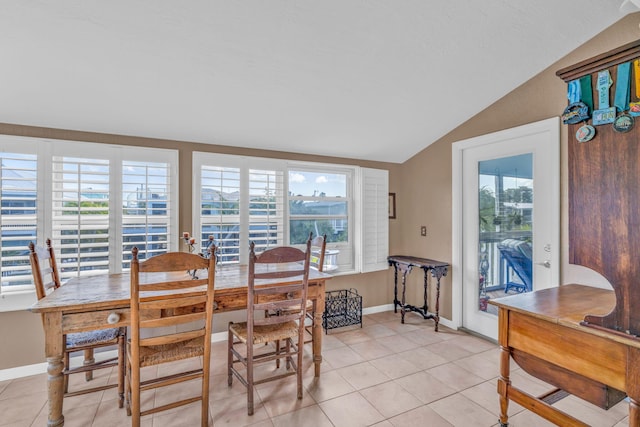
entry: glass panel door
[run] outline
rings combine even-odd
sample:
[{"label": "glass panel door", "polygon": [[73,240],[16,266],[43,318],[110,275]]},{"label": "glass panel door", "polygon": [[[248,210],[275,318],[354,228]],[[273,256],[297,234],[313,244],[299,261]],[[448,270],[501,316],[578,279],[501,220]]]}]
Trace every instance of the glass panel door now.
[{"label": "glass panel door", "polygon": [[517,293],[532,291],[533,199],[534,188],[532,170],[533,157],[531,153],[488,160],[478,162],[478,208],[479,228],[478,251],[478,310],[492,314],[497,314],[497,307],[488,304],[489,299]]}]

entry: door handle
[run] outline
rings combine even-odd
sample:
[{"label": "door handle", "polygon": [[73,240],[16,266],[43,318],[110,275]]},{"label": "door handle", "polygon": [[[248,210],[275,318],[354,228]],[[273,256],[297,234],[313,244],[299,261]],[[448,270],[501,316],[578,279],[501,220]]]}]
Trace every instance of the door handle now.
[{"label": "door handle", "polygon": [[551,268],[551,264],[550,260],[545,260],[544,262],[540,262],[536,263],[536,265],[540,265],[545,267],[547,268]]}]

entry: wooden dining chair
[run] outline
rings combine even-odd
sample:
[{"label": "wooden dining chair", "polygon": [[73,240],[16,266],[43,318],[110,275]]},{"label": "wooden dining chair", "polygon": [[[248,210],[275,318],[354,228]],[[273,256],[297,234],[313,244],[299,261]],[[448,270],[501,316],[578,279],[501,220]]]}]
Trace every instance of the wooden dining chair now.
[{"label": "wooden dining chair", "polygon": [[[173,252],[157,255],[142,262],[138,261],[138,248],[132,248],[131,275],[131,336],[127,344],[126,406],[128,415],[132,415],[132,426],[138,427],[142,416],[201,401],[201,426],[207,426],[209,419],[209,387],[212,321],[214,306],[215,246],[209,248],[209,258],[182,252]],[[194,396],[143,410],[141,408],[141,392],[197,379],[201,379],[201,388]],[[202,358],[198,368],[141,381],[141,368],[191,358]],[[206,277],[200,279],[186,272],[195,270],[206,270]]]},{"label": "wooden dining chair", "polygon": [[[302,361],[304,349],[304,329],[310,261],[310,240],[307,240],[305,252],[297,248],[284,246],[265,250],[262,254],[256,255],[254,242],[250,244],[247,299],[247,321],[238,323],[230,322],[228,329],[228,386],[232,385],[234,375],[247,389],[247,415],[254,415],[254,387],[259,384],[293,375],[297,377],[297,398],[301,400],[303,395],[302,380]],[[281,359],[286,359],[286,371],[258,379],[254,378],[255,365]],[[274,343],[285,342],[283,347],[278,346],[273,351],[265,350],[264,343]],[[264,316],[265,311],[280,314],[271,316]],[[260,345],[257,351],[253,348]],[[290,309],[297,306],[297,310]]]},{"label": "wooden dining chair", "polygon": [[[123,408],[124,396],[124,361],[126,334],[126,328],[111,328],[105,329],[67,334],[63,336],[64,351],[64,366],[63,370],[64,382],[64,396],[67,397],[100,391],[116,387],[118,387],[119,407]],[[55,253],[50,239],[46,239],[46,247],[36,246],[33,242],[29,242],[30,260],[37,298],[41,299],[62,285],[56,263]],[[118,384],[110,384],[77,390],[69,392],[69,375],[84,372],[86,381],[92,381],[94,370],[110,368],[118,366]],[[94,349],[117,345],[118,356],[96,361],[94,355]],[[70,363],[70,353],[84,351],[84,361],[82,366],[71,368]]]}]

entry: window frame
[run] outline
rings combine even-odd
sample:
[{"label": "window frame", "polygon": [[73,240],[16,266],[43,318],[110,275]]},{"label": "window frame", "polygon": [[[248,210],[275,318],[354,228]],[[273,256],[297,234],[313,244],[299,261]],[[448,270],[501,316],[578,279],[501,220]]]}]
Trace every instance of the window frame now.
[{"label": "window frame", "polygon": [[[53,220],[53,157],[67,157],[109,160],[109,218],[108,223],[109,231],[109,273],[122,273],[123,253],[123,241],[122,176],[116,174],[122,171],[124,161],[138,162],[142,158],[146,162],[168,163],[169,176],[168,180],[170,201],[167,211],[168,218],[167,250],[178,250],[178,212],[179,202],[178,179],[178,150],[144,147],[62,140],[46,138],[0,135],[0,152],[31,154],[37,155],[36,237],[34,244],[44,245],[47,237],[53,236],[54,225]],[[17,290],[0,284],[0,312],[25,310],[36,301],[36,297],[34,285],[20,285]]]},{"label": "window frame", "polygon": [[[346,242],[329,243],[326,248],[340,250],[344,259],[335,275],[342,275],[387,269],[388,243],[388,170],[364,168],[352,165],[297,161],[193,151],[192,198],[192,222],[194,235],[199,236],[202,229],[201,204],[202,166],[221,167],[237,167],[245,169],[260,169],[273,168],[284,172],[283,213],[283,237],[280,244],[285,245],[290,244],[289,179],[289,172],[298,170],[316,172],[347,174],[349,181],[347,188],[348,218],[348,238]],[[364,206],[375,209],[372,216],[377,219],[384,218],[384,224],[379,221],[375,223],[378,231],[373,242],[374,248],[371,252],[371,240],[365,229],[369,223]],[[371,204],[365,193],[365,183],[371,174],[380,181],[376,185],[376,190],[380,196]],[[242,206],[240,216],[240,242],[249,242],[248,223],[243,223]],[[248,243],[245,245],[239,244],[239,263],[246,263],[248,259]],[[375,262],[371,262],[371,253],[375,258]],[[343,261],[347,259],[348,264]]]}]

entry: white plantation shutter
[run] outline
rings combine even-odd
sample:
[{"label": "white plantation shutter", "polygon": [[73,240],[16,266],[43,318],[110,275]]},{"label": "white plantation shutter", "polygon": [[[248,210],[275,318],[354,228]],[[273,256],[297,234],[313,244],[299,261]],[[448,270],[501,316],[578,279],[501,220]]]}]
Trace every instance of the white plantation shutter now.
[{"label": "white plantation shutter", "polygon": [[59,255],[57,261],[61,279],[83,275],[92,275],[109,272],[109,231],[110,209],[114,208],[110,201],[110,160],[59,156],[52,156],[52,232],[51,237],[53,245]]},{"label": "white plantation shutter", "polygon": [[284,211],[284,170],[264,170],[250,169],[249,174],[249,197],[248,204],[249,240],[255,242],[257,251],[261,251],[265,249],[283,244],[284,240]]},{"label": "white plantation shutter", "polygon": [[[348,240],[330,243],[328,247],[338,259],[338,274],[387,269],[388,243],[388,171],[347,166],[198,152],[193,152],[193,217],[194,235],[199,250],[206,245],[209,235],[213,236],[218,247],[219,261],[223,263],[240,263],[247,262],[249,242],[254,241],[259,251],[274,246],[290,244],[290,219],[296,220],[305,219],[312,214],[314,218],[329,218],[356,230],[348,233]],[[313,197],[293,194],[289,188],[288,173],[302,171],[313,171],[308,175],[320,179],[339,175],[346,177],[347,194],[340,197],[317,195],[319,202],[340,203],[347,207],[336,214],[310,213],[299,212],[291,218],[287,208],[290,201],[317,199]]]},{"label": "white plantation shutter", "polygon": [[197,207],[194,211],[199,219],[197,229],[201,230],[194,236],[201,249],[208,239],[208,235],[212,235],[218,248],[219,259],[221,263],[238,262],[240,255],[240,210],[241,172],[240,168],[232,167],[201,165],[198,169],[200,179],[194,182],[195,187],[200,189],[198,197],[193,198],[198,201]]},{"label": "white plantation shutter", "polygon": [[177,175],[178,151],[171,150],[0,135],[0,195],[1,209],[0,270],[3,274],[0,289],[0,311],[25,309],[36,300],[28,257],[28,243],[32,241],[43,246],[47,237],[52,239],[62,280],[77,276],[120,272],[129,267],[131,246],[137,246],[146,257],[178,248]]},{"label": "white plantation shutter", "polygon": [[0,268],[2,279],[0,287],[0,295],[32,287],[32,278],[29,260],[28,243],[37,239],[37,208],[38,204],[37,165],[37,156],[33,154],[9,153],[3,151],[0,155],[0,203],[1,207],[0,224],[1,235],[0,244],[0,255],[1,261]]},{"label": "white plantation shutter", "polygon": [[171,206],[175,203],[172,196],[173,190],[171,180],[171,164],[166,162],[146,162],[127,160],[123,160],[121,177],[122,181],[122,263],[125,270],[130,269],[131,249],[136,245],[140,259],[147,259],[155,255],[167,252],[173,235],[178,233],[171,225]]},{"label": "white plantation shutter", "polygon": [[375,169],[362,168],[362,238],[362,272],[368,272],[388,269],[388,231],[389,227],[388,208],[388,171]]}]

